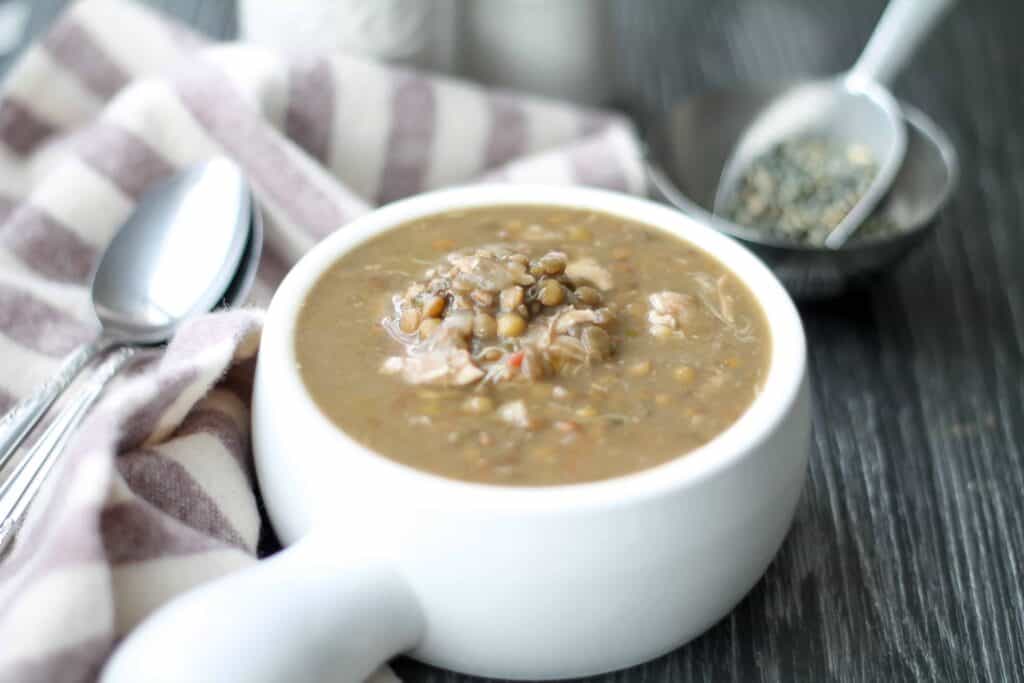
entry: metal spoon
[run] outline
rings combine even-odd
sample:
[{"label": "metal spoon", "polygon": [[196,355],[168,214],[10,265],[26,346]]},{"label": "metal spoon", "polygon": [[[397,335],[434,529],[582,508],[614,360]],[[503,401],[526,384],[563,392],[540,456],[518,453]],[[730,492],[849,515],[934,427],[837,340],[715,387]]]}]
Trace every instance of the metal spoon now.
[{"label": "metal spoon", "polygon": [[[28,451],[11,474],[0,486],[0,559],[10,549],[34,499],[73,432],[99,398],[107,384],[143,346],[137,345],[124,345],[107,357],[72,403],[63,409]],[[250,224],[245,232],[246,240],[240,263],[232,279],[223,291],[221,303],[228,308],[241,303],[248,294],[254,281],[262,250],[263,234],[262,218],[257,207],[252,204]]]},{"label": "metal spoon", "polygon": [[941,212],[950,199],[958,183],[959,163],[950,139],[934,121],[910,105],[901,103],[909,140],[904,161],[890,191],[871,216],[893,225],[893,232],[864,239],[859,234],[840,250],[788,240],[757,228],[746,227],[712,215],[712,204],[721,168],[749,120],[759,112],[763,104],[787,89],[788,84],[762,83],[704,92],[672,106],[646,131],[647,167],[655,195],[701,222],[727,234],[749,248],[770,266],[793,297],[800,301],[819,301],[872,282],[933,235]]},{"label": "metal spoon", "polygon": [[209,310],[220,301],[238,269],[249,233],[253,213],[250,189],[240,169],[228,159],[217,158],[190,167],[150,189],[108,247],[95,272],[92,284],[92,299],[101,330],[97,337],[68,356],[55,376],[30,397],[19,403],[0,420],[0,470],[4,466],[35,424],[83,368],[95,356],[119,346],[156,344],[167,340],[184,318]]},{"label": "metal spoon", "polygon": [[714,214],[719,217],[728,211],[742,176],[755,159],[787,139],[813,134],[848,144],[856,143],[868,147],[879,167],[867,190],[825,240],[825,246],[834,249],[842,247],[869,215],[890,188],[902,164],[907,144],[907,136],[899,105],[885,87],[909,59],[912,53],[952,4],[954,0],[891,0],[859,59],[850,71],[830,78],[796,84],[767,104],[740,138],[722,172],[714,202]]}]

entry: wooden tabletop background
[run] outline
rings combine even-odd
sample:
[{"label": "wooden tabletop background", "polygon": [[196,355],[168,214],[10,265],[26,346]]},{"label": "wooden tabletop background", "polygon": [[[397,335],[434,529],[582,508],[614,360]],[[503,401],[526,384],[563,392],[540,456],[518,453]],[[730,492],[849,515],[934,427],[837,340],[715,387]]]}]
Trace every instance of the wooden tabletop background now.
[{"label": "wooden tabletop background", "polygon": [[[1024,681],[1024,281],[1024,228],[1021,223],[1024,194],[1024,5],[1018,0],[964,0],[894,86],[896,94],[932,115],[953,139],[963,164],[960,186],[933,239],[872,288],[802,310],[808,336],[815,403],[813,447],[807,485],[789,538],[765,576],[736,610],[703,636],[659,660],[593,681],[703,682],[708,681]],[[883,0],[613,0],[614,56],[618,98],[643,121],[675,100],[713,85],[836,72],[852,64],[881,11]],[[212,36],[226,38],[235,34],[236,13],[231,0],[150,0],[151,4]],[[402,659],[395,668],[406,681],[468,682],[475,680]],[[44,30],[66,0],[33,0],[29,34]]]}]

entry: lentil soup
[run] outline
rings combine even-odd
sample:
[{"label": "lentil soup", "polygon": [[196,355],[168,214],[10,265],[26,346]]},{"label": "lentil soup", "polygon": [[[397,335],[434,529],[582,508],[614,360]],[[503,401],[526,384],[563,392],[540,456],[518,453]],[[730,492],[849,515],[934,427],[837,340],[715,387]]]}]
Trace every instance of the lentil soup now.
[{"label": "lentil soup", "polygon": [[600,480],[655,466],[702,446],[738,419],[759,392],[768,371],[771,342],[763,312],[741,281],[709,255],[671,234],[609,214],[557,207],[516,205],[454,211],[418,219],[376,237],[344,255],[322,275],[305,299],[296,327],[295,350],[301,376],[319,409],[348,435],[382,455],[409,466],[451,478],[500,485],[554,485]]}]

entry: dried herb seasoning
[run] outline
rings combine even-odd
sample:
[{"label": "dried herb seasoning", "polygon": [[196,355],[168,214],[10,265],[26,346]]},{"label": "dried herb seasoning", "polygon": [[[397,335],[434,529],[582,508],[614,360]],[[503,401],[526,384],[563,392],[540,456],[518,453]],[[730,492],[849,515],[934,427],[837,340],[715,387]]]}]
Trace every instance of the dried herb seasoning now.
[{"label": "dried herb seasoning", "polygon": [[[762,230],[781,238],[808,245],[821,245],[866,191],[879,168],[870,150],[864,145],[843,143],[821,136],[806,136],[783,142],[755,160],[741,178],[733,205],[726,213],[726,218],[740,225]],[[894,223],[875,216],[864,224],[851,239],[860,240],[889,233],[898,229]]]}]

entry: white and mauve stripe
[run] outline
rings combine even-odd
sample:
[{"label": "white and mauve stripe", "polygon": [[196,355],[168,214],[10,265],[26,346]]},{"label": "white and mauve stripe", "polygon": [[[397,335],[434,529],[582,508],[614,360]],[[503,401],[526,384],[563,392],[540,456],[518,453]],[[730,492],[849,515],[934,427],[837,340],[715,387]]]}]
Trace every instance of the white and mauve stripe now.
[{"label": "white and mauve stripe", "polygon": [[139,499],[138,495],[134,493],[125,481],[123,477],[118,476],[111,477],[105,501],[105,507],[111,507],[119,504],[135,502]]},{"label": "white and mauve stripe", "polygon": [[[248,408],[236,394],[226,389],[215,388],[197,405],[197,409],[209,409],[214,410],[230,418],[240,432],[248,431],[250,415]],[[237,349],[236,354],[245,350]]]},{"label": "white and mauve stripe", "polygon": [[243,304],[253,306],[264,308],[268,307],[272,299],[274,292],[281,281],[279,280],[272,282],[260,275],[255,278],[251,289]]},{"label": "white and mauve stripe", "polygon": [[61,358],[94,336],[96,323],[84,323],[69,315],[65,311],[35,297],[29,292],[15,285],[11,286],[0,286],[0,332],[13,342],[38,353],[54,358]]},{"label": "white and mauve stripe", "polygon": [[391,80],[390,71],[379,64],[339,55],[331,61],[334,76],[335,104],[328,164],[337,177],[367,202],[377,196],[391,125],[391,92],[388,86]]},{"label": "white and mauve stripe", "polygon": [[306,229],[291,221],[288,217],[288,213],[271,198],[260,192],[259,197],[263,206],[266,210],[264,214],[265,240],[264,248],[272,250],[288,263],[293,264],[315,245],[319,240]]},{"label": "white and mauve stripe", "polygon": [[432,189],[466,181],[481,172],[490,129],[490,107],[481,89],[447,79],[437,79],[435,83],[436,122],[429,167],[424,181],[425,187]]},{"label": "white and mauve stripe", "polygon": [[231,345],[220,343],[197,355],[195,366],[196,376],[179,393],[168,407],[159,417],[153,430],[144,445],[149,446],[157,444],[167,438],[178,426],[190,410],[206,393],[230,362],[234,349]]},{"label": "white and mauve stripe", "polygon": [[80,285],[57,282],[40,276],[26,267],[21,261],[4,250],[0,248],[0,286],[6,286],[24,291],[34,297],[63,311],[84,325],[96,325],[89,289]]},{"label": "white and mauve stripe", "polygon": [[273,197],[272,209],[287,213],[290,222],[298,225],[316,239],[330,233],[341,223],[366,209],[366,203],[342,187],[317,163],[255,113],[219,70],[209,68],[197,59],[191,69],[179,71],[176,83],[183,102],[202,124],[209,130],[246,170],[258,196],[265,201]]},{"label": "white and mauve stripe", "polygon": [[37,45],[27,50],[4,86],[5,95],[13,98],[40,117],[59,128],[66,128],[88,121],[101,110],[103,103],[92,93],[83,87],[80,81],[62,65],[55,61],[44,49]]},{"label": "white and mauve stripe", "polygon": [[65,162],[56,167],[51,175],[33,191],[30,200],[31,204],[42,210],[89,244],[101,249],[105,246],[132,212],[135,204],[105,177],[75,157],[68,157]]},{"label": "white and mauve stripe", "polygon": [[631,193],[642,195],[646,194],[648,187],[648,177],[632,128],[624,124],[614,126],[604,133],[612,149],[626,180],[626,190]]},{"label": "white and mauve stripe", "polygon": [[219,549],[187,555],[175,555],[155,559],[116,565],[111,570],[114,592],[115,618],[115,632],[119,637],[131,629],[150,613],[175,596],[197,585],[250,565],[255,562],[254,558],[237,549]]},{"label": "white and mauve stripe", "polygon": [[32,184],[32,176],[31,167],[25,163],[4,144],[0,144],[0,196],[11,198],[21,197],[28,193]]},{"label": "white and mauve stripe", "polygon": [[[34,532],[48,536],[45,542],[48,546],[46,565],[41,568],[32,566],[29,560],[24,571],[34,576],[57,567],[90,564],[103,553],[100,539],[96,538],[94,521],[107,498],[108,485],[111,480],[112,464],[106,451],[75,452],[58,459],[32,506],[32,511],[20,533],[23,538],[30,538]],[[68,446],[72,447],[77,443],[74,436]],[[62,539],[53,537],[67,531]]]},{"label": "white and mauve stripe", "polygon": [[183,105],[176,92],[166,81],[144,80],[125,88],[108,106],[103,114],[103,118],[136,135],[174,166],[181,167],[222,153],[221,147],[207,133]]},{"label": "white and mauve stripe", "polygon": [[563,104],[538,98],[523,98],[522,104],[526,117],[526,125],[527,133],[524,154],[541,152],[579,139],[579,131],[581,116],[577,110]]},{"label": "white and mauve stripe", "polygon": [[236,457],[228,451],[217,437],[209,433],[199,432],[185,436],[173,438],[152,448],[156,452],[181,465],[194,481],[216,504],[219,511],[249,548],[254,548],[258,538],[260,521],[253,492],[246,473],[241,467]]},{"label": "white and mauve stripe", "polygon": [[0,388],[12,395],[19,397],[27,396],[35,390],[57,370],[59,361],[25,347],[10,339],[4,334],[0,332],[0,358],[2,362],[3,372],[0,372]]},{"label": "white and mauve stripe", "polygon": [[261,282],[266,286],[274,288],[282,281],[291,266],[291,262],[285,260],[282,253],[268,247],[263,249],[258,269],[257,283]]},{"label": "white and mauve stripe", "polygon": [[[282,136],[279,140],[294,167],[302,174],[302,181],[315,188],[329,201],[340,210],[340,223],[330,226],[325,234],[318,235],[291,220],[291,211],[287,210],[273,199],[273,195],[262,187],[263,182],[273,182],[272,178],[258,178],[250,175],[250,180],[260,200],[275,214],[276,222],[286,237],[287,249],[284,253],[291,262],[295,261],[320,239],[339,227],[347,220],[367,211],[369,207],[362,199],[348,192],[346,188],[338,184],[324,169],[290,141]],[[268,134],[274,134],[272,130],[268,129]]]},{"label": "white and mauve stripe", "polygon": [[[106,501],[110,482],[121,477],[112,477],[112,463],[105,452],[98,453],[93,451],[73,459],[67,458],[63,459],[65,466],[74,468],[72,484],[62,490],[62,503],[69,512],[64,516],[79,519],[85,514],[93,514],[98,511]],[[52,479],[56,479],[61,472],[55,467]]]},{"label": "white and mauve stripe", "polygon": [[28,176],[28,187],[23,196],[27,195],[37,186],[46,181],[56,168],[62,164],[73,151],[69,146],[73,143],[73,137],[65,136],[58,139],[53,140],[51,144],[45,144],[37,147],[33,155],[25,160],[24,169]]},{"label": "white and mauve stripe", "polygon": [[318,240],[308,232],[290,221],[283,210],[271,199],[261,195],[260,199],[264,210],[263,214],[264,224],[264,249],[270,251],[278,256],[280,260],[288,264],[293,264],[315,245]]},{"label": "white and mauve stripe", "polygon": [[330,137],[335,105],[335,86],[334,73],[327,59],[321,58],[297,59],[288,64],[287,100],[284,113],[282,132],[320,163],[326,163],[331,142]]},{"label": "white and mauve stripe", "polygon": [[[17,600],[10,604],[0,626],[0,672],[4,665],[25,659],[37,658],[87,640],[109,634],[113,626],[110,601],[110,571],[106,564],[96,563],[70,565],[51,569],[18,586]],[[26,572],[32,569],[30,564],[25,567]]]},{"label": "white and mauve stripe", "polygon": [[225,351],[229,360],[241,352],[240,347],[249,347],[250,339],[257,339],[262,316],[261,311],[234,309],[194,319],[185,324],[171,342],[158,370],[166,376],[180,375],[183,370],[189,370],[198,365],[225,364]]},{"label": "white and mauve stripe", "polygon": [[102,51],[126,72],[137,76],[152,74],[163,70],[180,55],[179,47],[163,21],[159,20],[153,13],[136,7],[134,3],[103,0],[91,0],[75,6],[74,17],[94,38],[96,44],[102,46]]},{"label": "white and mauve stripe", "polygon": [[110,99],[129,80],[129,76],[118,64],[111,60],[95,41],[90,33],[83,25],[70,18],[57,22],[41,43],[53,59],[76,76],[82,86],[102,100]]},{"label": "white and mauve stripe", "polygon": [[[315,188],[340,209],[342,221],[348,220],[369,210],[370,206],[360,197],[354,194],[346,187],[340,184],[318,163],[307,155],[290,140],[281,135],[280,140],[290,160],[294,164],[295,168],[303,174],[303,180],[311,186]],[[331,225],[331,232],[341,225]],[[268,133],[275,134],[272,130],[268,129]],[[321,238],[326,235],[315,236]]]},{"label": "white and mauve stripe", "polygon": [[379,191],[375,199],[376,203],[385,203],[409,196],[423,191],[427,172],[434,152],[434,131],[437,120],[435,89],[434,82],[424,74],[410,71],[396,70],[390,79],[391,93],[391,124]]},{"label": "white and mauve stripe", "polygon": [[202,54],[202,60],[221,70],[247,102],[255,108],[275,129],[282,131],[284,127],[288,96],[287,81],[287,65],[277,56],[267,50],[250,45],[230,44],[204,50]]},{"label": "white and mauve stripe", "polygon": [[237,344],[234,350],[232,362],[240,362],[254,358],[258,352],[260,344],[261,332],[261,327],[263,323],[263,311],[246,311],[251,315],[255,314],[256,322],[249,328],[244,336],[237,340]]},{"label": "white and mauve stripe", "polygon": [[524,157],[498,168],[484,176],[485,180],[496,179],[516,183],[543,183],[559,185],[572,184],[576,182],[575,174],[567,156],[563,151],[555,151]]}]

